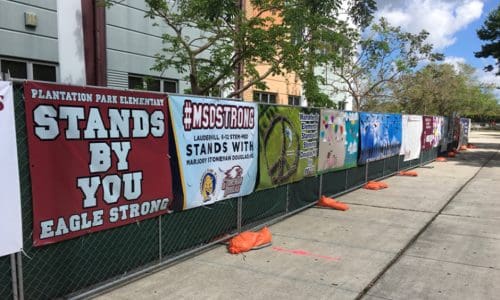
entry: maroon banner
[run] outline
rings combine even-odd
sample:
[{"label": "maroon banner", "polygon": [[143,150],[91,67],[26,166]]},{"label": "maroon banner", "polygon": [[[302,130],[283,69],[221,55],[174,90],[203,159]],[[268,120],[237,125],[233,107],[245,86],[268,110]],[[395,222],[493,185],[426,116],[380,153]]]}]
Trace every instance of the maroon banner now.
[{"label": "maroon banner", "polygon": [[423,116],[423,129],[421,139],[422,150],[427,150],[432,149],[435,136],[434,137],[433,126],[433,117],[431,116]]},{"label": "maroon banner", "polygon": [[34,82],[27,82],[24,87],[33,206],[33,246],[39,246],[54,243],[90,233],[124,225],[160,215],[168,212],[172,196],[171,172],[168,151],[168,114],[166,96],[154,93],[125,91],[101,88],[60,85]]}]

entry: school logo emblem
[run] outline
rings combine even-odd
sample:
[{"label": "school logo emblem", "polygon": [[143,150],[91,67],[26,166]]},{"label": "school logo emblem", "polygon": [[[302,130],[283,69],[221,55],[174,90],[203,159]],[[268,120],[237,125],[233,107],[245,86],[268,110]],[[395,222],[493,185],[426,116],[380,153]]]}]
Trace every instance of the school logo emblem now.
[{"label": "school logo emblem", "polygon": [[231,194],[236,194],[240,192],[240,190],[243,180],[243,175],[242,177],[243,170],[240,165],[236,165],[224,172],[225,176],[223,180],[221,189],[224,191],[224,197]]},{"label": "school logo emblem", "polygon": [[201,179],[200,186],[200,191],[203,198],[203,202],[206,202],[211,200],[215,190],[217,181],[216,176],[214,171],[210,169],[207,169],[203,175]]}]

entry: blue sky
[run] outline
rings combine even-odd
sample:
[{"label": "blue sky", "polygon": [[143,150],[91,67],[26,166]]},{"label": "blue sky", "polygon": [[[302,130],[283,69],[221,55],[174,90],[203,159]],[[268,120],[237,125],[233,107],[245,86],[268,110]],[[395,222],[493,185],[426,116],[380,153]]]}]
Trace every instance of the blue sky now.
[{"label": "blue sky", "polygon": [[[496,76],[491,72],[483,72],[483,66],[494,63],[493,59],[486,60],[474,57],[474,52],[480,50],[482,42],[477,37],[476,30],[481,27],[490,12],[499,4],[498,0],[378,0],[378,10],[375,17],[385,17],[393,25],[401,26],[404,30],[415,33],[424,29],[430,33],[428,40],[434,45],[436,51],[444,53],[446,57],[445,62],[452,63],[463,62],[471,65],[476,68],[476,76],[478,80],[500,86],[500,77]],[[500,99],[500,90],[496,90],[496,95]]]}]

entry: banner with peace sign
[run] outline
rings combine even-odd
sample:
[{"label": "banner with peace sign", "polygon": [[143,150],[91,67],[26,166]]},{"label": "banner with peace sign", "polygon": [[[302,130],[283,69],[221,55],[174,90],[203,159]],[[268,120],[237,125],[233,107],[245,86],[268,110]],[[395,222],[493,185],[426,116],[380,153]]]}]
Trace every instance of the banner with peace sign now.
[{"label": "banner with peace sign", "polygon": [[320,111],[316,109],[297,107],[290,107],[270,105],[259,105],[259,171],[260,178],[258,188],[259,190],[297,181],[307,176],[315,176],[317,172],[318,148],[318,135]]}]

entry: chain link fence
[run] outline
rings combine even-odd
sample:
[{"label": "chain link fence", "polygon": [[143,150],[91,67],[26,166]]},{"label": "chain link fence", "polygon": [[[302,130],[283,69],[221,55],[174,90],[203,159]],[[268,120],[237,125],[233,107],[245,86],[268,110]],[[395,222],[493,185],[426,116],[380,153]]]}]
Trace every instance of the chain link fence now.
[{"label": "chain link fence", "polygon": [[5,257],[0,257],[0,299],[10,299],[13,297],[12,282],[11,267],[10,256],[3,256]]},{"label": "chain link fence", "polygon": [[[437,154],[437,149],[423,152],[420,159],[405,162],[400,155],[353,168],[306,178],[298,182],[252,193],[248,196],[221,201],[211,205],[165,215],[116,228],[93,233],[77,238],[38,248],[32,247],[32,210],[31,189],[23,91],[21,85],[15,85],[16,121],[23,221],[24,254],[17,257],[22,259],[22,266],[17,270],[22,278],[19,291],[19,298],[32,299],[48,299],[70,295],[83,297],[116,282],[129,279],[138,274],[163,266],[215,244],[241,230],[247,230],[271,223],[311,206],[317,201],[320,195],[336,195],[360,187],[369,180],[391,175],[400,170],[413,168],[433,160]],[[12,288],[10,258],[4,256],[0,261],[0,299],[12,299],[14,295]]]}]

